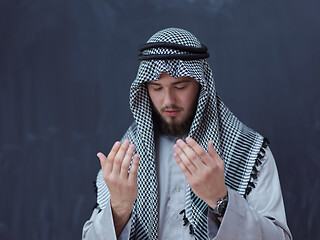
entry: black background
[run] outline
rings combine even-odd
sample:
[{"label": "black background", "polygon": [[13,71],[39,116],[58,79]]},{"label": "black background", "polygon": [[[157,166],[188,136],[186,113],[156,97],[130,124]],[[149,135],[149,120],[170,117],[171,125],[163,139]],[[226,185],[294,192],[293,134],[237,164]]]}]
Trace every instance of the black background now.
[{"label": "black background", "polygon": [[0,0],[0,191],[0,240],[17,240],[80,239],[83,224],[90,217],[95,198],[92,183],[99,168],[99,162],[95,155],[99,151],[108,152],[114,141],[119,139],[132,121],[129,105],[129,87],[136,75],[138,64],[136,59],[138,47],[157,31],[166,27],[182,27],[194,33],[209,49],[211,55],[209,61],[214,73],[217,90],[228,107],[246,124],[271,140],[271,147],[277,162],[287,214],[287,220],[295,239],[320,239],[319,222],[320,183],[319,179],[320,120],[319,71],[320,55],[320,2],[316,0],[162,0],[50,0]]}]

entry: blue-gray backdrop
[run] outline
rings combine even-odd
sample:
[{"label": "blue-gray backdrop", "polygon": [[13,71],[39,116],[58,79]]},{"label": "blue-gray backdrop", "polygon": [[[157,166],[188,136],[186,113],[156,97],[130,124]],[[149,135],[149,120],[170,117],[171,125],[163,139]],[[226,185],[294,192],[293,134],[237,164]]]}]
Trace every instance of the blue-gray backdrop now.
[{"label": "blue-gray backdrop", "polygon": [[138,46],[149,38],[155,32],[166,27],[182,27],[192,32],[208,47],[211,54],[209,62],[213,69],[218,91],[229,108],[245,123],[270,139],[273,152],[277,161],[287,213],[287,220],[295,239],[320,239],[319,223],[320,213],[320,180],[319,176],[320,164],[319,152],[320,148],[320,77],[320,2],[316,0],[160,0],[0,0],[0,206],[0,240],[19,240],[80,239],[83,224],[90,216],[95,200],[92,182],[99,168],[96,151],[107,152],[115,140],[119,139],[132,120],[128,102],[129,87],[136,74],[138,63],[136,59]]}]

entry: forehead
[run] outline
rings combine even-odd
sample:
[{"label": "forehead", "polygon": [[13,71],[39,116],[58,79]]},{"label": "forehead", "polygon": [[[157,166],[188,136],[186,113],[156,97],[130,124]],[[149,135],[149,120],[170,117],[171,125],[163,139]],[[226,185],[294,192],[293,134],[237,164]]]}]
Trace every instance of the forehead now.
[{"label": "forehead", "polygon": [[197,83],[197,81],[191,77],[186,76],[177,78],[175,78],[167,73],[166,72],[162,72],[158,80],[149,81],[147,82],[148,86],[150,83],[151,85],[154,84],[169,85],[173,85],[181,83],[193,83],[193,84]]}]

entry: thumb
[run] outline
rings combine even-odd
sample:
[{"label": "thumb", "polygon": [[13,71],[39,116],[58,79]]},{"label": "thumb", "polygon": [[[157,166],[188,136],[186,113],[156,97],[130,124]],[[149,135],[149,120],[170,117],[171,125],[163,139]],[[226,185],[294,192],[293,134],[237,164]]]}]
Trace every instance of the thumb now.
[{"label": "thumb", "polygon": [[97,157],[99,158],[101,167],[103,169],[106,163],[107,158],[106,157],[103,153],[99,152],[98,154],[97,152]]}]

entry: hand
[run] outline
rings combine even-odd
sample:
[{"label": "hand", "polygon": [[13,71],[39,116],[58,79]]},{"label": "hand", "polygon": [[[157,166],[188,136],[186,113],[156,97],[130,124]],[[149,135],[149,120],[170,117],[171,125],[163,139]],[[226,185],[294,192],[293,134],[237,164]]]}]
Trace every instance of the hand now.
[{"label": "hand", "polygon": [[100,152],[96,155],[99,157],[102,169],[102,174],[110,193],[110,201],[115,225],[117,234],[119,236],[131,215],[132,206],[135,201],[137,197],[138,192],[137,185],[137,175],[139,160],[139,156],[136,154],[133,159],[132,165],[130,171],[129,170],[130,163],[135,149],[135,146],[128,141],[130,140],[124,140],[122,144],[119,142],[115,142],[107,158],[103,153]]},{"label": "hand", "polygon": [[175,152],[174,157],[179,166],[181,170],[184,174],[191,188],[196,195],[208,204],[211,208],[215,208],[217,201],[227,195],[227,189],[225,184],[224,173],[224,164],[222,160],[215,150],[213,146],[213,142],[211,141],[208,142],[208,153],[193,139],[191,137],[187,137],[185,142],[179,138],[173,148]]}]

